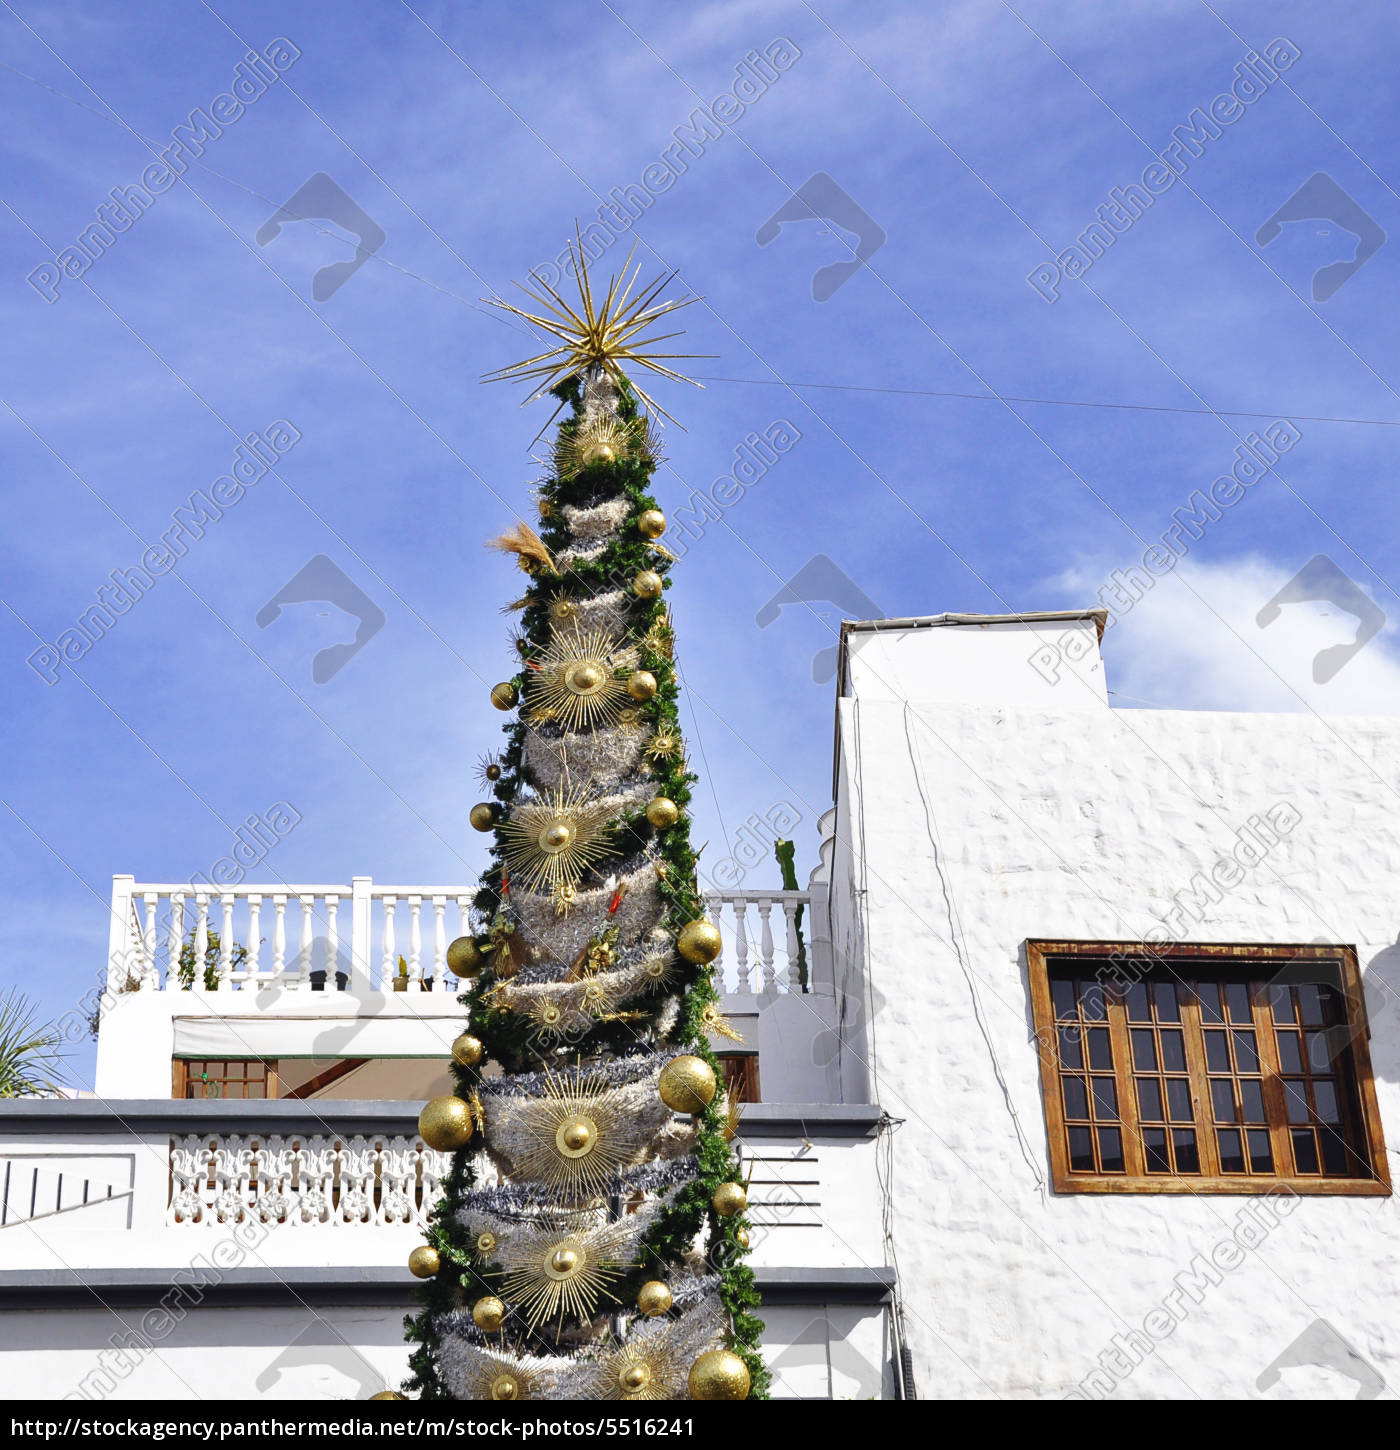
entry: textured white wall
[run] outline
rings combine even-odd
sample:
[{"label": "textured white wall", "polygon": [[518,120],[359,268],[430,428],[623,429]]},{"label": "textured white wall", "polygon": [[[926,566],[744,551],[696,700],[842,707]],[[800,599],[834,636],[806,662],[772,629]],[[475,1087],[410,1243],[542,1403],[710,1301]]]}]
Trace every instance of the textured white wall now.
[{"label": "textured white wall", "polygon": [[[1285,801],[1301,815],[1290,834],[1199,920],[1182,920],[1181,940],[1355,944],[1363,968],[1383,1124],[1400,1134],[1400,905],[1395,896],[1400,854],[1400,721],[1376,719],[909,704],[884,688],[873,699],[843,700],[831,919],[838,960],[866,963],[876,1101],[904,1123],[891,1138],[893,1211],[907,1322],[921,1395],[1054,1396],[1071,1392],[1107,1358],[1112,1369],[1096,1383],[1121,1397],[1350,1396],[1377,1383],[1351,1349],[1400,1391],[1400,1215],[1392,1198],[1303,1198],[1245,1253],[1230,1246],[1248,1199],[1236,1196],[1052,1195],[1023,949],[1026,938],[1139,939],[1172,910],[1174,896],[1233,848],[1239,826]],[[1154,1316],[1155,1340],[1143,1324],[1197,1257],[1215,1252],[1219,1282],[1178,1301],[1186,1317]],[[1256,1382],[1280,1354],[1296,1362]]]}]

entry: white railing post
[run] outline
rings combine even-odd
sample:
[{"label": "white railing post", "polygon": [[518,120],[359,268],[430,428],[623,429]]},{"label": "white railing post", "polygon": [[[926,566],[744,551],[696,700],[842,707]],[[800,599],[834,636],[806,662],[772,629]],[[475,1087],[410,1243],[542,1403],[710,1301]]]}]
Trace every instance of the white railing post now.
[{"label": "white railing post", "polygon": [[232,990],[233,953],[234,947],[233,928],[234,896],[230,893],[223,893],[221,899],[222,911],[220,933],[220,952],[217,973],[217,986],[223,990]]},{"label": "white railing post", "polygon": [[445,895],[435,895],[431,898],[434,913],[433,938],[432,976],[436,987],[440,990],[446,990],[446,947],[447,943],[445,923],[446,899]]},{"label": "white railing post", "polygon": [[327,894],[324,899],[327,925],[326,940],[326,976],[325,991],[338,991],[339,943],[338,908],[340,899],[338,894]]},{"label": "white railing post", "polygon": [[195,933],[194,952],[194,967],[191,987],[195,990],[202,990],[204,986],[204,969],[208,946],[209,902],[208,895],[199,890],[196,894],[197,921]]},{"label": "white railing post", "polygon": [[315,901],[315,896],[302,893],[299,897],[301,908],[301,922],[299,948],[298,985],[306,990],[310,990],[312,966],[312,952],[314,937],[313,925]]},{"label": "white railing post", "polygon": [[138,964],[132,960],[133,930],[135,913],[134,890],[134,877],[130,875],[115,875],[113,879],[109,927],[109,943],[107,985],[108,993],[114,995],[127,989],[128,983],[139,986],[139,970],[133,970]]},{"label": "white railing post", "polygon": [[351,935],[351,971],[356,985],[369,990],[371,977],[372,878],[368,876],[354,876],[351,884],[352,906]]},{"label": "white railing post", "polygon": [[409,949],[408,962],[410,979],[421,991],[422,969],[421,960],[422,942],[421,917],[422,897],[418,895],[410,895],[408,899],[410,923],[409,930]]},{"label": "white railing post", "polygon": [[393,981],[397,973],[396,928],[396,914],[397,898],[393,895],[387,895],[382,898],[382,957],[380,990],[387,993],[393,990]]},{"label": "white railing post", "polygon": [[258,984],[261,972],[261,946],[260,925],[262,896],[258,893],[250,893],[247,899],[249,915],[248,938],[246,945],[248,955],[245,967],[245,980],[253,983],[255,990]]}]

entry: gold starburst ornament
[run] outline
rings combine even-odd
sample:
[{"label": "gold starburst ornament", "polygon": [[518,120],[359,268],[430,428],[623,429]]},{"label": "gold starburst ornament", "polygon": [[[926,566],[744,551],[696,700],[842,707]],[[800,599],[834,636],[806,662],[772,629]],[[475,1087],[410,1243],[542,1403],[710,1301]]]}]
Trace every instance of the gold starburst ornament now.
[{"label": "gold starburst ornament", "polygon": [[[660,319],[700,299],[692,297],[659,302],[657,298],[675,274],[667,274],[638,289],[641,266],[632,267],[635,244],[619,274],[613,277],[600,300],[595,297],[580,233],[577,246],[568,244],[579,299],[573,306],[550,284],[534,276],[538,291],[516,284],[539,312],[495,297],[483,300],[518,317],[548,335],[557,346],[487,374],[483,380],[524,380],[536,384],[525,402],[543,396],[561,381],[598,370],[620,388],[625,384],[624,365],[700,387],[667,363],[702,355],[656,352],[656,346],[681,334],[675,332],[659,334],[648,331]],[[649,411],[666,418],[671,417],[635,380],[630,384]]]},{"label": "gold starburst ornament", "polygon": [[522,1113],[522,1124],[533,1142],[513,1163],[513,1173],[547,1186],[556,1197],[578,1203],[602,1194],[613,1174],[636,1156],[644,1145],[628,1130],[629,1120],[619,1105],[619,1094],[608,1090],[605,1078],[593,1075],[557,1075],[546,1071],[544,1092]]},{"label": "gold starburst ornament", "polygon": [[607,806],[591,798],[586,789],[560,786],[514,807],[500,830],[513,887],[530,892],[549,891],[560,905],[560,893],[567,902],[567,892],[577,887],[586,870],[618,849],[608,838],[613,816]]},{"label": "gold starburst ornament", "polygon": [[617,677],[621,656],[621,641],[603,631],[585,630],[577,625],[571,630],[556,631],[548,647],[532,663],[528,672],[527,697],[533,712],[545,714],[570,731],[613,725],[629,696],[628,682]]}]

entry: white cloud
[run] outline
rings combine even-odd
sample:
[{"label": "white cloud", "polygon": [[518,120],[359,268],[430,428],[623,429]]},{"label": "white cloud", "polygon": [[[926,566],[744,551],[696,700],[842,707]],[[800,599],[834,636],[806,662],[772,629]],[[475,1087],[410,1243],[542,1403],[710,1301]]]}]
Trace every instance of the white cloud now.
[{"label": "white cloud", "polygon": [[[1163,708],[1256,711],[1314,711],[1324,714],[1400,714],[1400,649],[1392,619],[1324,684],[1313,679],[1313,661],[1320,650],[1355,640],[1358,620],[1338,605],[1320,602],[1286,603],[1267,628],[1256,622],[1260,610],[1299,571],[1254,554],[1208,563],[1184,561],[1174,573],[1159,580],[1128,612],[1118,611],[1103,640],[1109,686],[1119,707],[1147,704]],[[1068,601],[1094,600],[1113,567],[1080,565],[1055,582]],[[1365,588],[1359,569],[1350,576]]]}]

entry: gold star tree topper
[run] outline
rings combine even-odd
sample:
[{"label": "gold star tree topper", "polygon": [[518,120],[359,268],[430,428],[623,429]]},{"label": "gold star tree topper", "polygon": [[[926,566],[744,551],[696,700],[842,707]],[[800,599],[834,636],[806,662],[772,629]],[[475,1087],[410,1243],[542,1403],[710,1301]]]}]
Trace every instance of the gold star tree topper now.
[{"label": "gold star tree topper", "polygon": [[[567,378],[600,369],[619,387],[624,381],[624,363],[678,381],[701,385],[665,364],[707,355],[656,352],[653,348],[681,333],[647,334],[659,319],[701,299],[693,297],[657,302],[658,296],[676,274],[668,272],[637,290],[642,264],[632,265],[636,242],[619,274],[613,276],[599,303],[593,290],[580,232],[568,246],[579,297],[573,305],[545,280],[533,275],[538,290],[515,283],[540,310],[534,311],[494,296],[483,301],[519,317],[558,342],[552,349],[486,374],[483,380],[524,380],[538,383],[525,401],[533,401]],[[629,384],[650,411],[675,421],[635,380]]]}]

